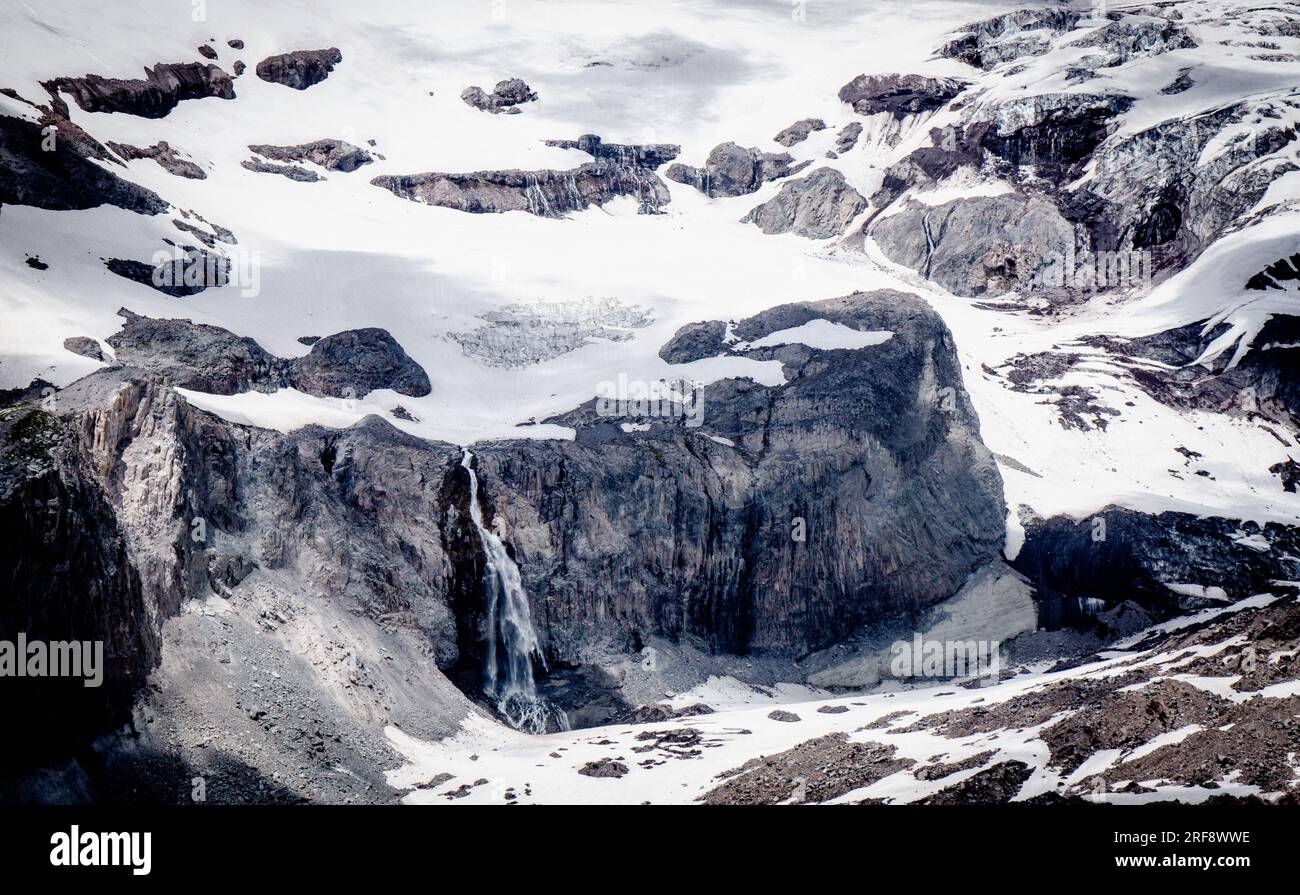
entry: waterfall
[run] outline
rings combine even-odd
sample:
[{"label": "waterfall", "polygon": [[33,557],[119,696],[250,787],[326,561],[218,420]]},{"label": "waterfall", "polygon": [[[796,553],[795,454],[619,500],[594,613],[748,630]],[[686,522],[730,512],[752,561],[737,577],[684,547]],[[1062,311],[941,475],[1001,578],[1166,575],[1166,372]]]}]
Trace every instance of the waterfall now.
[{"label": "waterfall", "polygon": [[[536,633],[532,625],[528,597],[523,585],[518,567],[508,554],[502,540],[484,525],[482,510],[479,502],[477,477],[472,465],[472,454],[466,449],[461,465],[468,472],[470,491],[469,507],[471,519],[479,536],[484,554],[485,637],[486,647],[484,693],[497,700],[497,709],[514,728],[532,733],[544,733],[552,709],[537,696],[532,664],[533,656],[546,668]],[[557,722],[565,728],[563,713],[556,711]]]}]

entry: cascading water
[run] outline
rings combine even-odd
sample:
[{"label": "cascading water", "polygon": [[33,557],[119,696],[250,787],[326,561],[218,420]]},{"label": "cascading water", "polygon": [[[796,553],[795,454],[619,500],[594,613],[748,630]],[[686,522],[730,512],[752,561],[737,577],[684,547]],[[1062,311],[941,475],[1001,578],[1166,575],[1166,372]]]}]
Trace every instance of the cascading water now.
[{"label": "cascading water", "polygon": [[532,623],[528,598],[517,566],[508,554],[502,540],[484,525],[482,510],[479,503],[477,477],[472,465],[472,454],[466,449],[461,465],[468,472],[470,491],[469,510],[484,552],[485,639],[486,647],[484,693],[497,700],[498,711],[516,729],[535,734],[544,733],[553,711],[559,727],[567,727],[563,713],[552,709],[546,702],[538,698],[532,664],[534,656],[546,668],[545,661]]}]

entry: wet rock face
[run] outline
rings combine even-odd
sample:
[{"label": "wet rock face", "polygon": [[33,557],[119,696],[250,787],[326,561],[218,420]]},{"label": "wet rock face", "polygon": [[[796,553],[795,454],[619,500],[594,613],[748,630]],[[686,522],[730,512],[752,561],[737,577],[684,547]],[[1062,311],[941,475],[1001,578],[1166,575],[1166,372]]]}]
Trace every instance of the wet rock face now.
[{"label": "wet rock face", "polygon": [[840,172],[831,168],[821,168],[797,180],[786,182],[776,197],[753,209],[741,221],[754,223],[766,234],[790,232],[813,239],[825,239],[842,234],[867,204],[866,200],[847,183]]},{"label": "wet rock face", "polygon": [[652,171],[639,166],[627,166],[599,160],[568,171],[545,170],[533,172],[514,170],[453,174],[433,173],[376,177],[370,182],[406,199],[473,213],[496,213],[517,210],[543,217],[563,217],[569,213],[604,204],[619,196],[630,196],[638,199],[640,213],[655,213],[671,199],[666,186]]},{"label": "wet rock face", "polygon": [[262,80],[287,86],[297,90],[304,90],[326,79],[336,65],[341,63],[342,55],[338,47],[318,50],[300,50],[269,57],[256,64],[256,74]]},{"label": "wet rock face", "polygon": [[[837,641],[867,621],[928,606],[955,593],[970,572],[996,556],[1004,536],[1001,483],[964,392],[950,335],[939,318],[922,303],[902,293],[878,292],[815,303],[783,306],[737,324],[736,335],[746,342],[815,320],[895,333],[887,342],[858,350],[823,351],[798,345],[750,350],[747,356],[782,360],[789,383],[769,388],[746,380],[726,380],[702,388],[700,425],[692,429],[682,418],[602,417],[592,405],[551,421],[576,428],[574,442],[501,443],[475,451],[485,501],[503,518],[549,654],[558,661],[576,661],[591,642],[632,643],[635,636],[698,637],[717,651],[795,655]],[[622,422],[649,424],[646,431],[623,431]]]},{"label": "wet rock face", "polygon": [[840,100],[852,106],[855,112],[862,115],[889,113],[899,120],[909,115],[932,111],[943,106],[967,86],[968,82],[950,78],[935,78],[912,74],[860,75],[841,88],[838,95]]},{"label": "wet rock face", "polygon": [[810,134],[817,131],[825,130],[827,126],[823,120],[819,119],[807,118],[796,122],[780,132],[773,138],[775,142],[788,147],[793,146],[807,139]]},{"label": "wet rock face", "polygon": [[62,92],[70,94],[81,109],[88,112],[118,112],[148,118],[164,118],[180,101],[212,97],[230,100],[236,97],[230,75],[216,65],[197,63],[160,64],[145,70],[145,80],[106,78],[92,74],[81,77],[62,77],[43,83],[53,97]]},{"label": "wet rock face", "polygon": [[366,150],[338,139],[323,139],[309,143],[291,146],[280,146],[264,144],[254,144],[247,147],[253,152],[273,161],[282,162],[307,161],[328,169],[344,172],[350,172],[373,161],[373,156]]},{"label": "wet rock face", "polygon": [[89,160],[95,156],[93,147],[82,141],[62,138],[62,129],[54,132],[53,151],[45,151],[49,134],[38,123],[11,117],[0,117],[0,204],[26,205],[53,210],[87,209],[107,204],[144,214],[158,214],[167,210],[167,203],[151,191],[126,180]]},{"label": "wet rock face", "polygon": [[766,182],[796,173],[808,165],[808,161],[795,166],[793,157],[787,153],[775,154],[762,152],[757,149],[741,147],[729,141],[714,148],[702,169],[680,164],[670,165],[665,176],[674,181],[690,185],[711,197],[743,195],[754,192]]},{"label": "wet rock face", "polygon": [[193,162],[180,156],[177,151],[164,140],[152,146],[143,148],[125,144],[111,142],[107,144],[112,151],[124,159],[133,160],[146,158],[154,160],[170,174],[189,179],[206,179],[206,174],[203,169]]},{"label": "wet rock face", "polygon": [[520,114],[522,104],[537,101],[538,95],[522,80],[515,77],[498,82],[491,93],[484,91],[481,87],[473,86],[466,88],[461,95],[462,100],[467,104],[482,111],[486,111],[496,114]]}]

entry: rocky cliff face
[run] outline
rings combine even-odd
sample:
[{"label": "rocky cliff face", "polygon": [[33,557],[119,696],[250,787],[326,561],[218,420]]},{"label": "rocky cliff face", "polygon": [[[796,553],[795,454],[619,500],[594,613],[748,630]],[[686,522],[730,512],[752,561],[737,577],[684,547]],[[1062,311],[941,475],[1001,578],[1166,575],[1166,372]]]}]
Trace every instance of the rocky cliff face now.
[{"label": "rocky cliff face", "polygon": [[[742,346],[700,340],[697,352],[779,360],[788,383],[774,387],[734,378],[702,387],[702,427],[672,417],[613,419],[585,406],[562,418],[577,440],[485,444],[474,450],[487,522],[501,532],[523,575],[546,655],[552,663],[580,665],[602,649],[634,654],[646,638],[689,640],[722,652],[795,655],[832,643],[874,618],[932,605],[954,593],[968,574],[997,556],[1003,535],[1000,481],[966,398],[950,335],[934,312],[902,293],[881,292],[774,309],[738,325]],[[32,453],[38,466],[8,465],[4,523],[13,533],[7,580],[66,580],[69,589],[96,584],[48,618],[5,617],[11,627],[109,637],[133,660],[98,723],[124,717],[132,688],[157,662],[164,629],[186,600],[239,593],[277,576],[316,598],[417,634],[440,667],[475,669],[482,651],[482,552],[468,520],[468,482],[454,446],[410,438],[375,418],[343,432],[310,427],[286,435],[227,423],[188,406],[173,386],[229,393],[287,382],[320,395],[404,387],[408,362],[378,368],[366,360],[371,330],[321,339],[308,357],[289,365],[252,343],[211,327],[131,316],[112,344],[118,362],[58,393],[53,414],[21,402],[5,412],[15,423],[6,442],[9,454]],[[769,335],[815,321],[894,335],[867,348],[823,350],[796,343],[744,347]],[[49,512],[81,520],[67,528],[36,523]],[[52,612],[33,595],[24,612]]]}]

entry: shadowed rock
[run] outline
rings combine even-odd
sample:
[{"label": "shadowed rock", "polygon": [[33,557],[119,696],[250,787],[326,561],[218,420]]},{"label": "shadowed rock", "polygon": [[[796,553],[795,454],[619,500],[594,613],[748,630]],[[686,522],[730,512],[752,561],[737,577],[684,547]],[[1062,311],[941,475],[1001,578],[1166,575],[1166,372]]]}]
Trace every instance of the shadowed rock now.
[{"label": "shadowed rock", "polygon": [[341,50],[334,48],[317,50],[300,50],[269,57],[256,64],[256,74],[262,80],[287,86],[299,90],[304,90],[326,79],[337,64],[342,62]]},{"label": "shadowed rock", "polygon": [[425,370],[409,357],[398,343],[386,330],[377,327],[345,331],[321,338],[313,344],[309,354],[292,362],[290,381],[292,386],[308,393],[336,397],[363,396],[372,390],[386,388],[408,396],[419,397],[430,393],[431,385]]},{"label": "shadowed rock", "polygon": [[99,361],[104,361],[105,357],[98,341],[89,337],[80,336],[66,338],[63,343],[64,349],[76,354]]},{"label": "shadowed rock", "polygon": [[62,139],[62,128],[54,134],[53,151],[46,151],[48,135],[38,123],[12,117],[0,117],[0,204],[26,205],[52,210],[86,209],[108,204],[143,214],[158,214],[167,210],[168,204],[152,191],[129,182],[91,161],[93,146],[82,141]]}]

